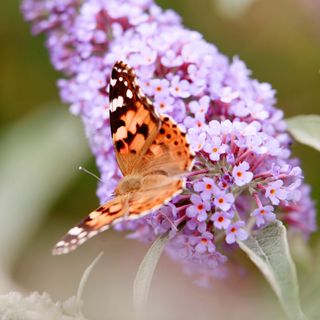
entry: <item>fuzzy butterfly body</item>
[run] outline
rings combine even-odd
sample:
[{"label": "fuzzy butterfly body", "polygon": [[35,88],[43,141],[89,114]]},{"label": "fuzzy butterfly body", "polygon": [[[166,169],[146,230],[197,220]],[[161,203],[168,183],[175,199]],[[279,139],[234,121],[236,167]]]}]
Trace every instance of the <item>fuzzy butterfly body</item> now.
[{"label": "fuzzy butterfly body", "polygon": [[136,219],[152,212],[168,202],[175,196],[182,192],[185,180],[182,175],[191,169],[194,155],[191,151],[185,134],[170,117],[157,114],[150,100],[144,96],[136,80],[134,70],[122,62],[117,62],[114,66],[111,74],[109,95],[110,99],[110,120],[111,132],[118,166],[124,176],[114,191],[115,197],[92,212],[76,226],[70,230],[56,245],[52,254],[60,254],[67,253],[75,249],[88,239],[105,230],[115,223],[127,219]]}]

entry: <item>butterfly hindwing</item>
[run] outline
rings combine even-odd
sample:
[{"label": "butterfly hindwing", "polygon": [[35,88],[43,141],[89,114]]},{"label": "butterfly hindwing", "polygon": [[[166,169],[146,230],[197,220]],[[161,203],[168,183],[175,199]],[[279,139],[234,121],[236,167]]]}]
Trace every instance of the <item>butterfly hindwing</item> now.
[{"label": "butterfly hindwing", "polygon": [[118,164],[121,170],[124,175],[130,174],[141,158],[153,141],[159,130],[161,123],[159,116],[156,113],[150,100],[143,95],[140,88],[137,83],[134,70],[122,62],[117,62],[113,68],[110,83],[110,122],[112,137],[115,149]]},{"label": "butterfly hindwing", "polygon": [[145,178],[144,185],[141,190],[126,196],[119,196],[107,202],[92,212],[84,219],[69,231],[55,246],[52,252],[55,255],[68,253],[74,250],[86,241],[99,233],[108,229],[113,224],[128,219],[135,219],[140,218],[159,208],[174,196],[181,192],[182,188],[182,180],[176,179],[170,179],[167,177],[159,175]]},{"label": "butterfly hindwing", "polygon": [[165,174],[169,176],[176,176],[185,173],[190,170],[194,159],[194,154],[191,150],[185,133],[171,117],[164,115],[160,115],[161,122],[161,126],[157,135],[140,162],[136,169],[139,172],[144,171],[147,173],[157,171],[165,171]]}]

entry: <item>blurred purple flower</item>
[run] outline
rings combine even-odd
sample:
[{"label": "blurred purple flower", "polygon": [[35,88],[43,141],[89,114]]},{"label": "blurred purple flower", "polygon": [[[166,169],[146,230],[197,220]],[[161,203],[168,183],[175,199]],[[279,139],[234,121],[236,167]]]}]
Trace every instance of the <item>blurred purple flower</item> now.
[{"label": "blurred purple flower", "polygon": [[206,200],[210,200],[211,198],[217,191],[218,190],[215,184],[216,184],[214,180],[213,179],[204,177],[201,181],[196,182],[194,185],[194,191],[200,193],[202,199]]},{"label": "blurred purple flower", "polygon": [[245,161],[236,166],[235,165],[232,171],[232,175],[234,179],[235,184],[238,186],[242,186],[249,183],[252,179],[253,177],[253,173],[249,171],[249,164]]},{"label": "blurred purple flower", "polygon": [[280,200],[285,200],[287,196],[288,192],[287,191],[283,186],[283,181],[281,180],[276,180],[276,181],[269,183],[266,188],[265,196],[269,198],[271,201],[273,205],[278,205],[280,202]]},{"label": "blurred purple flower", "polygon": [[201,222],[206,220],[208,216],[206,212],[210,210],[210,204],[207,202],[202,200],[202,199],[199,195],[193,194],[192,194],[190,198],[192,205],[189,206],[186,210],[186,215],[190,218],[197,218],[198,221]]},{"label": "blurred purple flower", "polygon": [[232,244],[237,241],[235,240],[240,240],[242,241],[247,239],[248,237],[248,232],[243,228],[245,225],[246,224],[242,221],[237,221],[229,226],[227,229],[226,236],[226,241],[228,244]]},{"label": "blurred purple flower", "polygon": [[[218,241],[225,241],[229,245],[238,239],[243,240],[249,235],[245,229],[251,214],[256,218],[257,228],[273,220],[279,211],[288,226],[300,231],[306,237],[316,229],[315,208],[310,196],[310,188],[302,183],[302,173],[295,159],[291,158],[291,140],[287,132],[282,111],[275,107],[275,92],[269,84],[250,79],[251,72],[239,58],[235,57],[229,62],[227,57],[218,52],[217,48],[204,40],[200,33],[183,28],[179,16],[171,10],[163,10],[151,0],[23,0],[22,9],[26,20],[32,22],[32,30],[35,34],[45,33],[52,63],[56,69],[64,73],[65,78],[57,81],[62,100],[70,105],[71,112],[81,117],[93,153],[102,178],[97,193],[101,202],[108,200],[121,175],[115,160],[109,125],[108,96],[100,90],[107,87],[112,66],[118,60],[123,60],[135,68],[139,83],[159,111],[170,115],[187,129],[191,147],[197,155],[194,167],[187,179],[187,189],[185,193],[172,200],[170,204],[139,220],[122,222],[114,226],[116,230],[132,230],[131,237],[147,242],[169,230],[173,237],[165,249],[173,260],[182,262],[185,272],[199,276],[199,282],[203,285],[213,276],[221,276],[226,274],[223,264],[228,259],[215,246]],[[229,250],[236,250],[236,246],[231,246]],[[223,235],[216,237],[216,233]]]},{"label": "blurred purple flower", "polygon": [[259,227],[263,225],[268,222],[274,221],[276,218],[276,216],[273,211],[274,210],[273,206],[268,205],[268,206],[263,207],[255,209],[251,214],[251,216],[256,217],[256,225]]},{"label": "blurred purple flower", "polygon": [[228,215],[227,213],[223,212],[216,211],[211,217],[211,219],[214,223],[214,226],[218,229],[227,229],[229,226],[230,225],[232,216]]}]

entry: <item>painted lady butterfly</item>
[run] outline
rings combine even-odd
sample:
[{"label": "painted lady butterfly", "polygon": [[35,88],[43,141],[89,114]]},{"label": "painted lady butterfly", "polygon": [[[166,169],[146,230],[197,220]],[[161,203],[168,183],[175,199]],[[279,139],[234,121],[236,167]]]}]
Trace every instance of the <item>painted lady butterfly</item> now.
[{"label": "painted lady butterfly", "polygon": [[136,219],[152,212],[160,207],[182,191],[185,183],[184,174],[191,169],[194,155],[191,151],[185,134],[169,116],[157,114],[150,100],[142,94],[140,87],[137,83],[134,70],[122,62],[117,62],[113,68],[110,83],[110,119],[111,131],[118,165],[124,176],[114,191],[115,197],[92,212],[76,226],[67,233],[62,240],[57,243],[53,250],[53,254],[61,254],[70,252],[90,238],[107,229],[113,224],[125,219]]}]

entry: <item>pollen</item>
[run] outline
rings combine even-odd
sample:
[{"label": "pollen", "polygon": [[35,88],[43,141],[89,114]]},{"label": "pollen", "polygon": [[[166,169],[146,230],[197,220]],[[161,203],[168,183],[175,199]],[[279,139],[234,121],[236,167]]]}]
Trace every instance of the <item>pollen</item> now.
[{"label": "pollen", "polygon": [[224,199],[223,198],[219,198],[218,200],[219,204],[220,204],[224,203]]},{"label": "pollen", "polygon": [[237,175],[239,178],[242,177],[243,174],[240,170],[239,172],[238,170]]},{"label": "pollen", "polygon": [[202,244],[207,244],[208,242],[209,241],[205,238],[202,238],[201,241]]},{"label": "pollen", "polygon": [[207,190],[211,190],[212,189],[212,185],[210,184],[206,184],[206,188]]},{"label": "pollen", "polygon": [[198,210],[200,211],[204,209],[204,208],[203,204],[199,204],[197,207]]}]

